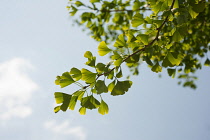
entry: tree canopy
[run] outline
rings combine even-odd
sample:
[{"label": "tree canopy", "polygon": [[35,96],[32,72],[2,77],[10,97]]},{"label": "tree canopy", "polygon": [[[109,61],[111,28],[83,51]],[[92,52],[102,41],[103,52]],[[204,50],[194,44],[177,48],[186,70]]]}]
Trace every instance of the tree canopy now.
[{"label": "tree canopy", "polygon": [[108,113],[109,109],[107,104],[103,99],[103,94],[109,93],[114,96],[123,95],[131,88],[132,82],[128,76],[126,80],[121,80],[124,79],[122,64],[125,64],[130,70],[132,75],[138,75],[139,71],[138,66],[145,62],[150,70],[156,73],[160,73],[163,69],[167,69],[168,75],[173,78],[179,78],[178,84],[195,89],[196,87],[195,81],[197,78],[195,72],[205,66],[210,66],[210,59],[208,56],[210,49],[210,9],[209,7],[210,1],[204,0],[108,0],[91,0],[85,2],[72,0],[69,0],[69,4],[67,7],[71,16],[78,16],[81,18],[77,18],[73,21],[88,31],[92,38],[99,42],[98,49],[98,54],[101,56],[109,55],[110,62],[97,62],[96,57],[90,51],[86,51],[83,56],[88,59],[85,64],[91,68],[89,69],[84,68],[80,69],[74,67],[56,78],[55,84],[63,88],[72,84],[78,85],[78,90],[72,93],[55,92],[55,99],[58,106],[54,108],[55,113],[61,110],[65,111],[68,109],[74,110],[76,103],[79,102],[81,107],[79,110],[80,114],[84,115],[87,109],[98,109],[98,112],[103,115]]}]

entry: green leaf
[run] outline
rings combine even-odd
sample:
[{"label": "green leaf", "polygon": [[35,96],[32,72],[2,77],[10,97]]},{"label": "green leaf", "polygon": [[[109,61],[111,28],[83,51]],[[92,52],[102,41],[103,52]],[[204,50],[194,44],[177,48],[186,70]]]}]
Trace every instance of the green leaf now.
[{"label": "green leaf", "polygon": [[192,18],[196,18],[197,17],[199,13],[198,13],[194,11],[192,6],[189,6],[189,10],[188,11]]},{"label": "green leaf", "polygon": [[120,58],[116,60],[115,59],[114,64],[116,66],[120,66],[123,60],[124,59]]},{"label": "green leaf", "polygon": [[191,9],[197,13],[203,12],[205,8],[205,2],[200,2],[197,4],[193,4],[192,6],[194,7]]},{"label": "green leaf", "polygon": [[56,85],[60,85],[60,81],[61,77],[59,76],[57,76],[55,82]]},{"label": "green leaf", "polygon": [[84,55],[85,59],[86,58],[92,59],[93,57],[92,53],[90,51],[86,51]]},{"label": "green leaf", "polygon": [[210,66],[210,60],[207,58],[204,64],[204,66]]},{"label": "green leaf", "polygon": [[58,104],[62,103],[63,104],[59,107],[61,108],[55,108],[54,111],[57,112],[60,110],[65,111],[66,111],[69,105],[72,95],[71,95],[65,93],[59,92],[55,92],[54,94],[56,103]]},{"label": "green leaf", "polygon": [[92,67],[96,67],[95,66],[96,57],[93,57],[92,53],[90,51],[86,51],[84,55],[84,57],[88,58],[88,60],[85,64]]},{"label": "green leaf", "polygon": [[60,106],[58,106],[54,108],[54,112],[56,113],[60,111]]},{"label": "green leaf", "polygon": [[79,110],[79,111],[81,115],[85,115],[86,113],[86,108],[85,107],[81,107]]},{"label": "green leaf", "polygon": [[91,4],[92,3],[100,2],[100,0],[90,0]]},{"label": "green leaf", "polygon": [[58,86],[59,84],[61,88],[65,87],[75,82],[72,78],[70,74],[68,73],[70,72],[66,72],[61,75],[63,76],[57,76],[57,80],[56,78],[55,82]]},{"label": "green leaf", "polygon": [[158,28],[163,24],[164,20],[153,20],[153,24],[157,26],[154,27]]},{"label": "green leaf", "polygon": [[108,87],[108,91],[111,92],[112,92],[113,88],[115,87],[115,83],[116,81],[115,80],[109,84]]},{"label": "green leaf", "polygon": [[126,94],[124,93],[127,92],[130,87],[131,87],[132,83],[131,81],[117,81],[117,82],[111,93],[111,95],[115,96],[120,95]]},{"label": "green leaf", "polygon": [[124,35],[122,34],[120,34],[117,39],[115,43],[114,42],[114,47],[116,47],[121,48],[126,46],[126,42],[124,38]]},{"label": "green leaf", "polygon": [[71,98],[71,95],[65,94],[63,94],[63,103],[60,107],[61,110],[65,112],[67,109],[68,109]]},{"label": "green leaf", "polygon": [[175,2],[173,8],[179,8],[179,0],[175,0]]},{"label": "green leaf", "polygon": [[78,8],[79,7],[85,4],[81,3],[83,2],[77,1],[76,1],[75,4]]},{"label": "green leaf", "polygon": [[98,107],[98,112],[103,115],[108,114],[109,110],[108,106],[102,99],[101,102],[99,109]]},{"label": "green leaf", "polygon": [[137,40],[135,37],[133,32],[131,31],[129,31],[125,34],[127,38],[127,42],[125,43],[128,43],[133,42]]},{"label": "green leaf", "polygon": [[111,56],[111,59],[114,60],[121,58],[121,57],[116,51],[112,52],[115,54]]},{"label": "green leaf", "polygon": [[89,109],[94,109],[99,107],[100,106],[100,102],[92,96],[89,96],[82,98],[81,102],[81,106]]},{"label": "green leaf", "polygon": [[79,96],[72,96],[69,104],[69,109],[74,110],[78,97]]},{"label": "green leaf", "polygon": [[169,76],[172,76],[170,77],[174,78],[176,74],[176,69],[168,69],[170,68],[167,69]]},{"label": "green leaf", "polygon": [[73,79],[76,81],[80,80],[82,78],[82,74],[80,70],[76,68],[72,68],[70,71],[70,73]]},{"label": "green leaf", "polygon": [[162,71],[162,67],[160,66],[158,62],[152,67],[151,71],[152,69],[152,71],[157,73]]},{"label": "green leaf", "polygon": [[144,56],[143,58],[146,62],[148,65],[153,66],[153,64],[149,57],[148,56]]},{"label": "green leaf", "polygon": [[102,73],[104,72],[106,65],[102,63],[98,63],[96,66],[96,68],[97,72],[101,74]]},{"label": "green leaf", "polygon": [[156,4],[151,6],[152,8],[152,12],[153,10],[155,14],[156,14],[161,11],[162,5],[165,4],[161,1],[157,2],[156,3]]},{"label": "green leaf", "polygon": [[73,16],[77,13],[78,9],[73,6],[71,6],[72,11],[70,12],[69,12],[71,16]]},{"label": "green leaf", "polygon": [[85,64],[92,67],[96,67],[95,66],[96,57],[94,57],[91,59],[88,58],[88,60]]},{"label": "green leaf", "polygon": [[173,35],[172,39],[174,40],[172,41],[178,42],[182,40],[183,38],[183,37],[177,29],[176,30]]},{"label": "green leaf", "polygon": [[133,27],[137,27],[142,24],[144,23],[144,19],[142,14],[138,13],[136,13],[133,18],[131,22],[131,23]]},{"label": "green leaf", "polygon": [[166,67],[169,66],[169,67],[178,66],[180,64],[184,57],[185,56],[179,53],[173,53],[169,52],[163,61],[162,66]]},{"label": "green leaf", "polygon": [[106,93],[108,92],[108,90],[107,86],[106,86],[104,81],[100,80],[99,79],[96,83],[95,87],[97,91],[97,94]]},{"label": "green leaf", "polygon": [[149,36],[144,34],[140,34],[136,36],[137,40],[138,40],[144,44],[144,45],[148,45],[149,41],[148,42]]},{"label": "green leaf", "polygon": [[75,92],[71,95],[78,96],[78,100],[81,100],[85,92],[86,91],[80,90],[79,90]]},{"label": "green leaf", "polygon": [[121,78],[123,76],[122,73],[121,67],[120,70],[116,75],[117,78]]},{"label": "green leaf", "polygon": [[109,73],[107,77],[107,79],[113,79],[114,75],[114,71],[113,71],[109,72]]},{"label": "green leaf", "polygon": [[64,99],[63,98],[63,94],[64,94],[66,93],[59,92],[55,92],[54,94],[56,103],[58,104],[63,103]]},{"label": "green leaf", "polygon": [[108,48],[105,42],[106,41],[102,41],[99,45],[98,48],[98,52],[100,56],[104,56],[105,55],[111,51],[112,51],[112,50]]},{"label": "green leaf", "polygon": [[82,75],[82,76],[81,80],[85,81],[87,83],[93,83],[95,81],[97,73],[92,73],[92,72],[88,70],[83,68],[81,71]]}]

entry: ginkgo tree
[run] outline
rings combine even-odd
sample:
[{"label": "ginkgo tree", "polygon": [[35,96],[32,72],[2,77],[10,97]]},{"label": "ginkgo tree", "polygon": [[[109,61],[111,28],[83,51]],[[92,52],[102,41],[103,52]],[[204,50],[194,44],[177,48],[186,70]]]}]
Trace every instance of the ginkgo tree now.
[{"label": "ginkgo tree", "polygon": [[132,87],[132,82],[128,76],[126,81],[124,77],[122,64],[125,64],[130,70],[132,75],[139,75],[138,66],[145,62],[150,70],[158,74],[163,69],[167,69],[168,75],[173,78],[175,77],[179,79],[179,83],[185,87],[196,88],[194,81],[198,78],[193,74],[204,66],[210,66],[210,60],[208,56],[210,48],[210,6],[209,8],[210,1],[204,0],[108,0],[99,0],[81,1],[69,0],[69,4],[67,7],[71,16],[78,17],[73,21],[88,31],[92,38],[99,42],[98,49],[98,54],[101,56],[109,55],[110,62],[97,62],[96,57],[90,51],[86,51],[83,56],[88,59],[85,64],[91,68],[89,69],[84,68],[80,69],[74,67],[56,78],[55,84],[63,88],[72,84],[78,85],[78,90],[72,93],[55,92],[55,99],[58,106],[54,108],[55,113],[61,110],[65,111],[68,109],[74,110],[77,103],[81,106],[79,110],[80,114],[84,115],[87,109],[98,109],[98,112],[103,115],[108,113],[109,109],[107,104],[103,99],[103,93],[110,94],[114,96],[123,95]]}]

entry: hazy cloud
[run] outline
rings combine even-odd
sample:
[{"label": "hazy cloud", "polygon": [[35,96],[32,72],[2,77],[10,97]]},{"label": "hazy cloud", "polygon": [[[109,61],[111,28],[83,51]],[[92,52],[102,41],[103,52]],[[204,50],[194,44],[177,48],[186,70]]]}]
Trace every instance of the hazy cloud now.
[{"label": "hazy cloud", "polygon": [[24,59],[18,58],[14,58],[14,59],[1,63],[0,64],[0,119],[3,120],[7,120],[11,118],[11,117],[15,117],[24,118],[28,116],[32,113],[32,109],[27,105],[30,99],[33,92],[37,89],[38,89],[38,85],[31,80],[26,73],[26,70],[31,69],[33,68],[32,64],[26,60]]},{"label": "hazy cloud", "polygon": [[44,126],[45,128],[50,130],[55,133],[60,134],[71,135],[75,137],[76,139],[77,140],[85,140],[86,138],[86,132],[85,132],[83,127],[82,126],[78,126],[74,127],[70,125],[69,121],[65,121],[61,123],[56,122],[55,120],[50,120],[52,121],[48,121],[44,123]]}]

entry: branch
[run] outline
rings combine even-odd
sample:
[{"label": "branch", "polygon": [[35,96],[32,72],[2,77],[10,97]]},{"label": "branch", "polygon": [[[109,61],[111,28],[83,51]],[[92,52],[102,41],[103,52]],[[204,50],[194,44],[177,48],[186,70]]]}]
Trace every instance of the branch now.
[{"label": "branch", "polygon": [[[161,27],[157,28],[158,31],[154,39],[147,45],[145,45],[145,47],[141,49],[136,51],[133,53],[129,55],[125,58],[123,59],[121,64],[131,57],[134,56],[134,55],[139,53],[145,50],[145,48],[152,46],[155,41],[157,41],[161,30],[165,24],[168,20],[169,16],[168,15],[160,26]],[[105,75],[110,73],[115,69],[117,68],[115,67],[110,70],[110,71],[102,73],[103,74],[98,74],[96,78],[96,81],[100,76]],[[173,9],[175,2],[175,0],[173,0],[172,4],[169,10],[171,11]],[[90,84],[84,87],[83,88],[85,89],[90,86]]]}]

